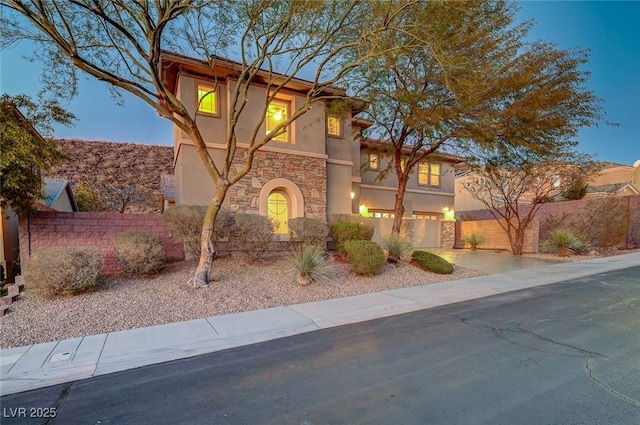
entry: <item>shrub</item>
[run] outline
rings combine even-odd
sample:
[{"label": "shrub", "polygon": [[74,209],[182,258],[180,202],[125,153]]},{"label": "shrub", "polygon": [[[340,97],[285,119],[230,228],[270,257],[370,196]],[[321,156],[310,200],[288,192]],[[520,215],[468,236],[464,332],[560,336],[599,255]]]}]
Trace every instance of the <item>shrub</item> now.
[{"label": "shrub", "polygon": [[413,249],[413,245],[409,240],[399,235],[392,234],[388,237],[382,239],[382,247],[387,250],[388,256],[388,260],[392,262],[396,262],[406,258],[410,254]]},{"label": "shrub", "polygon": [[331,234],[337,244],[337,248],[338,252],[343,253],[345,252],[344,243],[348,241],[363,240],[370,240],[374,232],[370,232],[368,228],[361,224],[353,222],[340,222],[332,225],[331,228]]},{"label": "shrub", "polygon": [[583,248],[584,244],[579,237],[569,230],[563,229],[558,229],[550,233],[549,237],[543,243],[541,247],[543,252],[551,252],[556,253],[561,256],[567,256],[570,250],[574,251]]},{"label": "shrub", "polygon": [[113,241],[117,260],[122,265],[125,272],[137,275],[144,275],[157,272],[165,262],[164,250],[157,237],[147,233],[135,232],[128,232],[116,235]]},{"label": "shrub", "polygon": [[362,240],[371,240],[373,236],[375,228],[374,220],[370,217],[366,217],[356,214],[332,214],[330,224],[333,225],[337,223],[349,222],[350,223],[357,223],[361,225],[365,228],[365,236]]},{"label": "shrub", "polygon": [[[170,208],[163,212],[162,216],[174,236],[180,238],[184,243],[187,253],[195,257],[199,257],[201,250],[201,238],[204,219],[207,210],[207,206],[192,205],[183,205]],[[212,242],[216,245],[217,241],[224,237],[227,226],[227,221],[228,215],[226,210],[221,207],[214,223],[214,234]]]},{"label": "shrub", "polygon": [[292,273],[300,284],[305,285],[316,282],[321,282],[330,279],[333,273],[333,268],[326,255],[326,251],[319,247],[310,245],[294,250],[287,259],[290,264]]},{"label": "shrub", "polygon": [[421,268],[425,270],[440,274],[451,274],[453,271],[453,265],[441,257],[431,253],[424,251],[414,251],[412,255],[412,260]]},{"label": "shrub", "polygon": [[274,233],[277,227],[274,221],[268,217],[255,214],[236,213],[235,218],[235,224],[233,234],[237,248],[248,255],[251,261],[256,261],[263,258],[271,251],[275,248],[275,242],[278,236]]},{"label": "shrub", "polygon": [[480,244],[484,243],[486,239],[481,235],[477,233],[474,232],[469,234],[465,237],[465,241],[470,245],[472,249],[477,249],[477,248]]},{"label": "shrub", "polygon": [[381,274],[385,261],[385,256],[381,247],[374,242],[365,240],[351,240],[344,242],[344,248],[349,260],[352,265],[354,274],[370,276]]},{"label": "shrub", "polygon": [[71,295],[95,289],[99,282],[98,276],[102,266],[101,254],[94,248],[74,247],[55,247],[41,250],[32,255],[23,265],[26,288],[43,297],[50,298],[60,295]]},{"label": "shrub", "polygon": [[328,234],[327,224],[322,220],[313,218],[303,217],[293,218],[288,220],[288,224],[291,240],[296,242],[300,245],[307,246],[313,246],[320,247],[324,250],[326,247],[327,234]]}]

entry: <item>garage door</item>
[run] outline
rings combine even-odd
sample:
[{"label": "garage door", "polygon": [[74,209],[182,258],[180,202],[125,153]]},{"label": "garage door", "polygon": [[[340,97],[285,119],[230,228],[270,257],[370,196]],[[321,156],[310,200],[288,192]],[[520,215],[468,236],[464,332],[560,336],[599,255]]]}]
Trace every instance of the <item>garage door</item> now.
[{"label": "garage door", "polygon": [[431,248],[440,246],[440,223],[441,219],[440,214],[432,213],[423,213],[417,212],[413,214],[414,221],[413,222],[413,243],[416,248]]}]

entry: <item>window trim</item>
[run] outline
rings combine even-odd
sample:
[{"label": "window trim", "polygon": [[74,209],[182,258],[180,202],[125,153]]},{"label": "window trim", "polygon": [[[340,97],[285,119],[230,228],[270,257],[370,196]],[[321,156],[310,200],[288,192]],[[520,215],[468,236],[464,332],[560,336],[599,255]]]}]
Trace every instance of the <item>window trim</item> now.
[{"label": "window trim", "polygon": [[[328,137],[337,138],[344,138],[344,127],[343,120],[339,117],[336,115],[328,114],[327,116],[326,123],[327,135]],[[329,122],[332,118],[336,120],[338,129],[338,133],[331,133],[330,129]]]},{"label": "window trim", "polygon": [[[265,125],[266,135],[268,135],[272,132],[269,129],[269,109],[271,105],[278,106],[278,104],[285,106],[286,110],[286,116],[285,120],[288,120],[290,116],[293,103],[292,100],[277,97],[272,100],[267,107],[267,112],[265,118]],[[293,127],[291,122],[290,124],[286,126],[284,133],[270,139],[276,142],[287,143],[292,143],[292,135]],[[285,140],[277,138],[285,135]]]},{"label": "window trim", "polygon": [[[220,117],[220,107],[219,90],[219,86],[217,83],[211,84],[208,82],[196,82],[195,90],[196,106],[196,114],[205,116],[216,117]],[[216,112],[214,113],[200,110],[201,100],[199,94],[201,88],[207,89],[207,91],[211,91],[214,97]]]},{"label": "window trim", "polygon": [[[418,164],[417,177],[417,182],[418,186],[441,187],[442,171],[442,163],[432,163],[427,161],[423,161]],[[427,165],[427,183],[420,183],[420,176],[425,174],[420,172],[420,165]],[[437,165],[439,168],[439,174],[432,174],[432,165]],[[438,176],[438,184],[432,184],[432,176]]]},{"label": "window trim", "polygon": [[[367,162],[368,166],[368,170],[373,171],[378,171],[379,169],[380,156],[376,153],[368,153],[368,160]],[[372,167],[372,158],[375,157],[375,167]]]}]

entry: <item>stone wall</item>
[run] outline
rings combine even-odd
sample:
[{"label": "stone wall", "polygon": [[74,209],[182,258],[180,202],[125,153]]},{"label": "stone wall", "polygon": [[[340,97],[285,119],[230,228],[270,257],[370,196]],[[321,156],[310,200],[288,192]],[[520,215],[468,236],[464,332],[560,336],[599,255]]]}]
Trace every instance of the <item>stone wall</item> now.
[{"label": "stone wall", "polygon": [[440,248],[453,248],[455,244],[455,231],[456,231],[455,227],[456,223],[453,221],[441,221],[441,235]]},{"label": "stone wall", "polygon": [[95,247],[102,254],[103,262],[103,272],[109,273],[118,271],[122,269],[116,259],[112,240],[115,235],[126,232],[144,232],[152,234],[158,237],[165,250],[165,254],[168,262],[180,261],[184,259],[183,243],[173,238],[160,215],[154,214],[128,214],[106,213],[68,212],[36,212],[20,219],[19,229],[20,249],[20,255],[22,263],[31,255],[40,249],[65,246]]},{"label": "stone wall", "polygon": [[[262,187],[271,180],[282,178],[292,181],[300,190],[304,199],[304,216],[326,220],[326,207],[327,199],[326,180],[326,159],[306,156],[294,155],[290,153],[263,151],[259,151],[255,153],[253,166],[249,173],[231,187],[227,196],[229,209],[232,213],[237,211],[257,214],[259,210],[259,198]],[[241,167],[241,164],[236,164],[236,167]]]}]

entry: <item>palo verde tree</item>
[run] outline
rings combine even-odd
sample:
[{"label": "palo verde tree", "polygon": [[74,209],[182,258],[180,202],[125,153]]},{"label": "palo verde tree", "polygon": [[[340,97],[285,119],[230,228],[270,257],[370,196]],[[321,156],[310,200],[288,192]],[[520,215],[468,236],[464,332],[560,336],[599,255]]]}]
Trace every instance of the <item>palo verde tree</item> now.
[{"label": "palo verde tree", "polygon": [[34,202],[39,199],[44,199],[43,183],[42,176],[51,170],[52,166],[67,158],[60,152],[56,144],[50,137],[53,133],[53,124],[71,125],[75,117],[63,108],[55,101],[42,105],[37,105],[26,95],[11,96],[3,93],[0,102],[0,207],[10,209],[21,215],[34,210]]},{"label": "palo verde tree", "polygon": [[515,23],[516,8],[513,3],[473,0],[464,2],[425,2],[398,17],[403,23],[402,31],[388,33],[385,41],[393,45],[402,45],[403,49],[383,49],[385,54],[372,58],[367,67],[360,67],[360,80],[365,83],[357,94],[368,102],[367,117],[373,124],[363,135],[369,139],[379,139],[373,146],[389,160],[382,163],[379,179],[395,173],[398,185],[395,201],[395,218],[392,233],[399,234],[405,208],[403,202],[410,175],[426,161],[438,161],[438,155],[449,153],[470,155],[479,150],[490,150],[501,144],[532,149],[536,153],[551,153],[559,146],[566,145],[582,126],[593,126],[603,117],[599,99],[584,86],[589,74],[580,69],[588,60],[587,52],[580,50],[559,50],[550,43],[526,43],[525,39],[532,22]]},{"label": "palo verde tree", "polygon": [[[328,1],[261,0],[220,1],[198,0],[167,0],[137,2],[120,0],[59,0],[54,2],[2,0],[3,43],[7,45],[25,39],[38,43],[37,57],[45,62],[44,82],[54,95],[74,96],[78,70],[107,83],[115,92],[126,91],[142,100],[189,136],[212,182],[212,193],[202,232],[200,260],[194,278],[194,286],[208,286],[213,265],[214,251],[212,240],[215,218],[230,187],[250,171],[255,152],[271,140],[286,131],[286,127],[308,111],[313,103],[344,97],[346,93],[329,88],[342,84],[348,74],[369,58],[383,53],[380,42],[385,32],[394,25],[397,14],[414,3],[410,0],[384,3],[352,0]],[[187,54],[215,67],[214,55],[223,56],[232,51],[238,62],[235,78],[238,82],[231,92],[226,139],[219,141],[227,147],[223,162],[215,162],[208,152],[195,116],[176,97],[165,79],[161,59],[165,50]],[[267,135],[261,132],[269,103],[295,78],[312,69],[307,98],[292,113]],[[249,87],[260,73],[268,81],[264,86],[265,100],[261,118],[250,118],[246,107],[249,100]],[[249,145],[248,149],[238,150],[237,129],[239,124],[253,128],[251,140],[242,141]]]},{"label": "palo verde tree", "polygon": [[564,146],[549,153],[539,154],[528,148],[501,145],[492,151],[477,156],[471,164],[471,175],[463,184],[472,197],[482,202],[506,233],[509,239],[512,253],[520,256],[523,250],[526,230],[543,204],[550,202],[584,179],[596,168],[588,155],[578,153],[571,147]]}]

